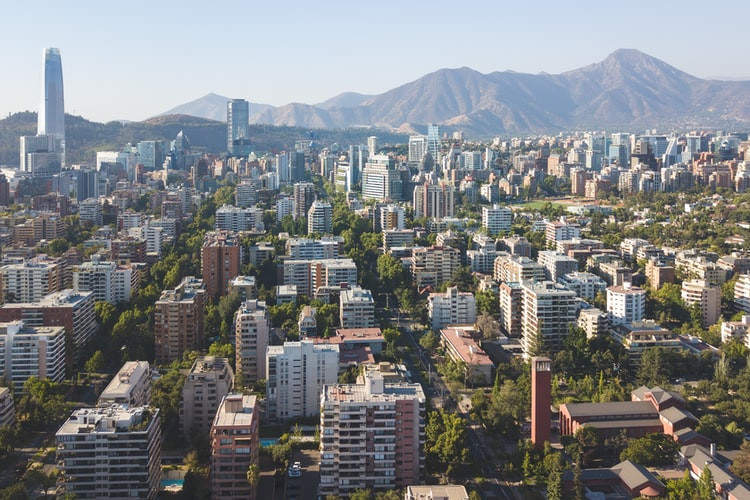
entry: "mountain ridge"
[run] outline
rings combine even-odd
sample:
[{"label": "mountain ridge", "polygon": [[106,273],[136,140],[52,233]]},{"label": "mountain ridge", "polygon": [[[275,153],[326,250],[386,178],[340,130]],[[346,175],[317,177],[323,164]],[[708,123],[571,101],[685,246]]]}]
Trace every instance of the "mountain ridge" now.
[{"label": "mountain ridge", "polygon": [[[669,127],[750,127],[750,81],[705,80],[689,74],[661,60],[635,49],[618,49],[600,61],[561,73],[521,73],[510,70],[482,73],[466,66],[440,69],[377,95],[344,92],[318,104],[290,103],[276,107],[266,105],[251,114],[250,123],[311,128],[375,127],[402,130],[436,123],[477,136],[487,136],[508,133],[535,133],[584,128],[616,128],[633,129]],[[190,114],[189,110],[182,108],[181,113]]]}]

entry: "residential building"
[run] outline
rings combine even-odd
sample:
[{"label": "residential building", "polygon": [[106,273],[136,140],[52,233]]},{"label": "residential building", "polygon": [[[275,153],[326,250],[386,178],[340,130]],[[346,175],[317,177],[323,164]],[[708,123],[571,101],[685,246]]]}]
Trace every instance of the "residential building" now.
[{"label": "residential building", "polygon": [[665,350],[679,351],[685,348],[677,335],[652,320],[643,320],[630,323],[611,324],[610,333],[614,340],[622,344],[628,353],[628,360],[633,368],[637,368],[640,364],[640,360],[642,355],[646,350],[659,347]]},{"label": "residential building", "polygon": [[314,233],[325,234],[330,234],[332,231],[332,223],[333,209],[330,203],[317,200],[312,203],[307,214],[307,233],[310,234]]},{"label": "residential building", "polygon": [[578,271],[578,262],[576,259],[563,255],[551,250],[540,251],[538,257],[538,261],[545,269],[545,279],[552,281],[559,281],[564,275]]},{"label": "residential building", "polygon": [[56,433],[57,457],[60,467],[63,492],[79,498],[133,498],[156,499],[159,490],[161,475],[161,435],[160,410],[147,406],[129,407],[115,405],[105,408],[83,408],[75,410]]},{"label": "residential building", "polygon": [[569,273],[562,275],[557,281],[570,290],[574,291],[578,297],[589,300],[593,300],[598,293],[605,293],[607,288],[606,282],[598,276],[594,274],[586,272],[576,272]]},{"label": "residential building", "polygon": [[343,284],[352,285],[357,283],[357,268],[353,260],[349,258],[305,260],[289,259],[283,261],[283,285],[294,285],[298,294],[312,297],[317,289],[322,286],[338,286]]},{"label": "residential building", "polygon": [[460,267],[460,253],[459,249],[447,246],[433,246],[429,247],[417,247],[413,249],[411,261],[411,273],[418,290],[428,286],[435,288],[452,277],[454,272]]},{"label": "residential building", "polygon": [[315,200],[315,187],[312,183],[306,182],[299,182],[294,184],[293,191],[294,219],[306,218],[310,208]]},{"label": "residential building", "polygon": [[498,254],[493,241],[491,245],[481,247],[475,250],[467,250],[466,255],[467,263],[472,272],[487,273],[492,273],[494,268],[494,262]]},{"label": "residential building", "polygon": [[702,327],[707,328],[715,323],[721,318],[721,288],[702,280],[687,280],[682,283],[681,297],[684,304],[689,307],[695,304],[700,308],[702,321]]},{"label": "residential building", "polygon": [[13,398],[10,388],[6,387],[0,387],[0,426],[7,426],[11,427],[15,425],[16,421],[15,408]]},{"label": "residential building", "polygon": [[146,406],[150,404],[151,394],[151,383],[152,373],[148,361],[127,361],[113,378],[100,395],[98,401],[97,406],[104,407],[109,407],[113,405],[122,405],[126,407],[131,407]]},{"label": "residential building", "polygon": [[270,337],[270,324],[268,310],[264,301],[254,300],[248,300],[241,304],[234,317],[235,329],[236,370],[239,377],[241,375],[243,384],[249,384],[266,378],[265,367],[265,355]]},{"label": "residential building", "polygon": [[519,236],[510,236],[498,240],[498,250],[507,252],[511,254],[531,258],[531,244],[525,237]]},{"label": "residential building", "polygon": [[102,207],[97,198],[89,198],[78,202],[78,211],[80,222],[88,222],[96,226],[101,226],[103,223],[103,212]]},{"label": "residential building", "polygon": [[220,403],[233,389],[234,381],[234,373],[228,358],[204,355],[196,358],[183,384],[180,405],[180,429],[187,438],[194,435],[204,435],[208,434]]},{"label": "residential building", "polygon": [[248,231],[260,233],[264,232],[263,213],[263,209],[255,207],[242,208],[228,205],[223,205],[216,210],[215,219],[215,230],[235,232],[244,231]]},{"label": "residential building", "polygon": [[430,293],[427,300],[428,313],[431,323],[431,328],[436,331],[441,329],[449,325],[466,324],[473,324],[476,320],[476,309],[475,298],[473,294],[469,292],[460,292],[457,287],[448,287],[445,293]]},{"label": "residential building", "polygon": [[453,325],[440,330],[440,340],[445,349],[446,355],[453,361],[461,364],[464,368],[467,381],[478,385],[489,384],[493,379],[492,373],[494,365],[487,354],[479,345],[475,339],[481,334],[471,325]]},{"label": "residential building", "polygon": [[588,339],[590,339],[607,333],[609,325],[608,314],[597,308],[586,308],[579,311],[577,322],[577,327],[581,329],[585,332]]},{"label": "residential building", "polygon": [[607,310],[609,317],[610,325],[616,325],[640,321],[645,318],[645,313],[646,291],[639,287],[631,286],[628,282],[623,286],[612,286],[607,288]]},{"label": "residential building", "polygon": [[364,384],[336,384],[324,386],[321,400],[320,437],[320,481],[318,494],[322,496],[330,495],[347,496],[359,489],[370,489],[374,491],[391,490],[421,483],[424,460],[424,438],[425,396],[420,384],[397,383],[393,384],[383,382],[382,375],[369,371]]},{"label": "residential building", "polygon": [[154,324],[155,348],[155,357],[157,364],[167,364],[177,360],[181,360],[184,352],[190,350],[200,350],[204,345],[204,310],[206,303],[206,291],[202,280],[188,275],[175,289],[163,291],[159,300],[155,303]]},{"label": "residential building", "polygon": [[90,261],[73,267],[73,287],[76,292],[93,292],[95,301],[104,301],[115,304],[129,301],[133,292],[137,289],[139,276],[137,271],[131,266],[118,266],[116,262],[103,260],[100,254],[93,254]]},{"label": "residential building", "polygon": [[340,292],[340,324],[342,328],[370,328],[375,326],[375,320],[374,316],[375,306],[374,300],[371,292],[358,286],[353,286]]},{"label": "residential building", "polygon": [[271,420],[281,421],[316,416],[320,413],[320,398],[324,385],[336,384],[338,380],[339,354],[339,346],[335,344],[316,344],[310,339],[296,342],[285,342],[283,346],[269,346],[266,351],[266,414]]},{"label": "residential building", "polygon": [[222,231],[206,232],[201,252],[201,262],[202,276],[208,298],[215,298],[226,293],[231,280],[240,274],[240,268],[242,260],[242,248],[239,237],[235,234]]},{"label": "residential building", "polygon": [[388,205],[377,207],[374,215],[374,226],[375,232],[386,231],[401,231],[405,229],[405,212],[404,208],[393,204],[388,204]]},{"label": "residential building", "polygon": [[732,322],[728,321],[722,322],[721,329],[721,339],[722,343],[727,342],[734,338],[738,339],[745,345],[750,348],[750,337],[748,334],[750,331],[750,316],[743,314],[741,320]]},{"label": "residential building", "polygon": [[259,422],[260,418],[257,398],[253,395],[229,394],[222,399],[210,429],[211,461],[210,469],[211,491],[213,498],[252,500],[256,500],[257,485],[251,486],[247,479],[247,472],[250,466],[259,464]]},{"label": "residential building", "polygon": [[237,292],[241,302],[244,301],[257,298],[257,289],[255,276],[246,276],[240,275],[231,280],[229,286],[229,294]]},{"label": "residential building", "polygon": [[564,240],[568,240],[576,238],[580,238],[580,225],[576,223],[573,223],[562,220],[558,221],[551,221],[546,224],[545,231],[546,240],[549,245],[555,246],[558,241]]},{"label": "residential building", "polygon": [[344,239],[340,236],[325,236],[319,239],[299,238],[289,238],[286,242],[286,253],[291,259],[300,260],[333,259],[343,257],[344,253]]},{"label": "residential building", "polygon": [[493,278],[499,282],[513,282],[536,281],[542,281],[545,279],[546,271],[542,265],[525,256],[501,254],[495,260]]},{"label": "residential building", "polygon": [[446,484],[445,485],[413,486],[408,486],[405,495],[405,500],[470,500],[465,486]]},{"label": "residential building", "polygon": [[516,282],[504,282],[499,285],[498,291],[499,303],[499,320],[501,331],[509,337],[520,337],[522,333],[522,319],[523,289],[520,283]]},{"label": "residential building", "polygon": [[661,288],[666,283],[674,283],[675,279],[675,270],[674,266],[669,265],[657,259],[648,259],[645,270],[646,277],[652,289],[657,290]]},{"label": "residential building", "polygon": [[309,336],[317,336],[317,320],[316,318],[317,312],[316,308],[305,305],[301,309],[298,321],[298,329],[300,338],[305,338]]},{"label": "residential building", "polygon": [[750,274],[740,274],[734,286],[734,305],[737,310],[742,311],[746,313],[750,313]]},{"label": "residential building", "polygon": [[26,326],[23,321],[12,321],[7,323],[0,323],[0,375],[20,391],[27,380],[32,376],[42,379],[48,379],[53,382],[63,382],[65,375],[65,328],[58,326],[42,326],[36,327]]},{"label": "residential building", "polygon": [[94,297],[93,292],[76,292],[70,288],[62,291],[52,293],[35,302],[7,304],[0,307],[0,322],[8,322],[18,320],[23,321],[25,325],[32,327],[49,326],[63,326],[72,344],[70,356],[66,364],[71,367],[80,361],[83,350],[96,332],[98,327],[94,310]]},{"label": "residential building", "polygon": [[510,231],[513,217],[511,209],[508,207],[502,207],[496,204],[491,207],[482,207],[482,227],[486,229],[489,234],[494,235],[504,233]]},{"label": "residential building", "polygon": [[0,267],[0,282],[2,301],[8,303],[23,303],[36,302],[51,293],[62,290],[64,278],[64,266],[61,261],[43,258],[26,259],[21,263],[8,264]]},{"label": "residential building", "polygon": [[568,334],[570,325],[575,325],[577,306],[575,293],[556,283],[549,281],[534,282],[528,281],[522,283],[523,293],[522,318],[522,335],[521,340],[524,358],[528,359],[541,350],[554,354],[562,349],[563,343]]},{"label": "residential building", "polygon": [[412,247],[414,244],[415,233],[413,229],[405,229],[401,230],[382,230],[383,240],[383,247],[386,252],[390,252],[394,247]]},{"label": "residential building", "polygon": [[426,183],[424,184],[415,186],[413,193],[412,203],[414,211],[414,218],[420,218],[425,217],[440,220],[446,217],[453,217],[455,205],[455,187],[449,184],[432,184]]}]

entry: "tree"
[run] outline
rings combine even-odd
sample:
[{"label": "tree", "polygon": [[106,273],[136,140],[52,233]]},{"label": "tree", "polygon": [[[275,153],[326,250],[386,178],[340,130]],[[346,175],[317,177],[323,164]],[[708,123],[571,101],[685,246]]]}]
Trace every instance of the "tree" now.
[{"label": "tree", "polygon": [[666,482],[667,490],[667,496],[668,500],[681,500],[694,498],[696,493],[696,486],[690,475],[690,470],[686,469],[683,478],[676,480],[670,480]]},{"label": "tree", "polygon": [[94,353],[85,364],[85,371],[89,373],[99,373],[103,370],[105,361],[104,356],[101,350],[94,351]]},{"label": "tree", "polygon": [[740,447],[740,453],[735,457],[730,469],[745,482],[750,481],[750,441],[744,440],[743,441]]},{"label": "tree", "polygon": [[584,486],[582,480],[582,474],[580,464],[578,460],[576,460],[574,466],[573,472],[574,480],[574,496],[575,500],[585,500],[584,491]]},{"label": "tree", "polygon": [[404,270],[401,262],[390,254],[382,254],[377,259],[377,272],[384,290],[389,293],[399,287],[403,285],[404,279]]},{"label": "tree", "polygon": [[465,462],[468,458],[468,449],[466,445],[467,438],[466,433],[466,421],[457,414],[447,413],[442,409],[430,412],[426,429],[426,442],[425,449],[428,460],[434,465],[445,464],[454,466]]},{"label": "tree", "polygon": [[635,463],[647,466],[670,465],[674,463],[679,444],[672,437],[662,433],[652,433],[641,438],[631,439],[628,445],[620,454],[620,461],[629,460]]},{"label": "tree", "polygon": [[259,481],[260,477],[260,472],[258,464],[252,463],[248,468],[246,474],[246,478],[251,487],[254,488],[256,487]]},{"label": "tree", "polygon": [[712,474],[708,466],[704,466],[703,470],[696,485],[696,495],[699,500],[712,500],[716,497],[715,492],[714,480],[713,479]]},{"label": "tree", "polygon": [[498,322],[488,313],[484,312],[477,318],[476,323],[482,333],[482,337],[486,339],[495,339],[499,336],[500,330]]},{"label": "tree", "polygon": [[438,335],[431,330],[421,336],[419,340],[420,346],[429,352],[432,352],[439,344],[439,339]]},{"label": "tree", "polygon": [[499,300],[496,294],[489,290],[479,292],[475,295],[477,310],[480,314],[495,315],[499,314]]},{"label": "tree", "polygon": [[563,500],[564,496],[563,489],[562,472],[559,467],[553,467],[549,474],[547,482],[547,500]]},{"label": "tree", "polygon": [[637,375],[638,383],[650,387],[656,385],[662,385],[668,382],[669,367],[666,362],[664,349],[660,347],[646,349],[642,354]]},{"label": "tree", "polygon": [[373,497],[371,489],[357,489],[349,496],[350,500],[372,500]]}]

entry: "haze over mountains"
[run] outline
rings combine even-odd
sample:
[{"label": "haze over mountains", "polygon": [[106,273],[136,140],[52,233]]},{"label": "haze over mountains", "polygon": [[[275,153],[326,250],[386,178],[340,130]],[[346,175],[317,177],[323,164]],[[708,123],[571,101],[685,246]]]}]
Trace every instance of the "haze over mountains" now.
[{"label": "haze over mountains", "polygon": [[[423,130],[427,123],[436,123],[480,137],[505,133],[540,132],[580,129],[613,129],[634,130],[646,128],[684,129],[706,127],[744,128],[750,125],[750,81],[703,80],[681,71],[658,59],[633,49],[620,49],[600,62],[560,74],[527,74],[507,71],[484,74],[468,68],[442,69],[381,94],[369,96],[348,91],[316,105],[292,103],[277,107],[251,103],[250,123],[318,128],[337,128],[372,126],[402,131]],[[222,121],[226,119],[226,98],[212,93],[204,97],[172,109],[164,114],[180,113]]]}]

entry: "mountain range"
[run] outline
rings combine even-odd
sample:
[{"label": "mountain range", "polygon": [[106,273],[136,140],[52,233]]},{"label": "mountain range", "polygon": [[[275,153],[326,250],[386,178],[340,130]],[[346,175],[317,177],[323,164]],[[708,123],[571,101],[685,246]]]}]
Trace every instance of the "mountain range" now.
[{"label": "mountain range", "polygon": [[[750,127],[750,81],[726,81],[701,79],[686,73],[658,59],[633,49],[619,49],[600,62],[559,74],[529,74],[506,71],[484,74],[470,68],[442,69],[378,95],[368,95],[346,92],[318,104],[291,103],[278,107],[252,103],[250,123],[311,128],[377,127],[402,132],[423,131],[427,123],[438,123],[448,130],[461,130],[468,134],[481,137],[512,133],[552,132],[581,129],[610,129],[637,130],[647,128],[687,129],[707,127]],[[226,98],[212,93],[204,97],[177,107],[163,114],[184,114],[222,121],[226,119]]]}]

